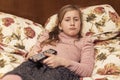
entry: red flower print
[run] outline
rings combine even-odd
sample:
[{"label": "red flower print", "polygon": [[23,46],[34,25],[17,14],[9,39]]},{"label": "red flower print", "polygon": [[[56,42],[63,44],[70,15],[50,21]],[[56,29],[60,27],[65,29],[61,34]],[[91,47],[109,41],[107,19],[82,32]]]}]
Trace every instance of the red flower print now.
[{"label": "red flower print", "polygon": [[14,24],[14,20],[11,18],[7,17],[2,19],[3,22],[3,26],[4,25],[7,27],[11,25],[13,22]]},{"label": "red flower print", "polygon": [[102,14],[106,11],[105,10],[103,7],[96,7],[94,10],[95,13],[98,14]]},{"label": "red flower print", "polygon": [[94,34],[93,32],[88,32],[87,31],[86,36],[90,36]]},{"label": "red flower print", "polygon": [[119,17],[118,17],[117,13],[113,12],[110,12],[109,10],[109,16],[113,22],[116,22],[117,21]]},{"label": "red flower print", "polygon": [[105,68],[99,68],[97,72],[98,74],[103,75],[119,75],[120,71],[119,67],[117,66],[113,63],[108,63],[110,64],[107,64],[103,67]]},{"label": "red flower print", "polygon": [[26,27],[25,29],[24,27],[25,34],[27,37],[32,38],[35,36],[35,31],[30,27]]}]

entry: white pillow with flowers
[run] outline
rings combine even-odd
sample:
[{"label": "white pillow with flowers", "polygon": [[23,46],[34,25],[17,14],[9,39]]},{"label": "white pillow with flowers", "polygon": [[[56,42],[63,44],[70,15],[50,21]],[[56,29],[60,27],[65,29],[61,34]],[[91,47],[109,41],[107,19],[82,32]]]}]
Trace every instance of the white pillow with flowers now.
[{"label": "white pillow with flowers", "polygon": [[7,46],[8,44],[9,46],[9,47],[13,48],[13,47],[21,49],[27,51],[29,51],[36,41],[39,35],[43,30],[43,27],[41,25],[30,20],[15,16],[15,15],[8,14],[6,13],[0,12],[0,35],[1,33],[0,38],[0,43],[1,43]]},{"label": "white pillow with flowers", "polygon": [[104,41],[100,41],[95,43],[95,55],[96,53],[95,58],[95,66],[91,77],[84,77],[83,80],[120,80],[120,36],[116,37],[116,38]]},{"label": "white pillow with flowers", "polygon": [[1,77],[7,72],[11,70],[12,70],[19,65],[24,61],[24,57],[22,56],[24,56],[30,51],[32,47],[36,42],[40,34],[44,29],[41,25],[30,20],[23,18],[10,14],[2,12],[0,12],[0,77]]},{"label": "white pillow with flowers", "polygon": [[116,38],[104,41],[98,42],[95,43],[95,55],[96,53],[95,58],[95,67],[93,71],[92,78],[96,79],[96,78],[98,79],[99,78],[103,79],[101,78],[106,78],[106,80],[119,80],[120,78],[120,37],[116,37]]},{"label": "white pillow with flowers", "polygon": [[99,5],[87,7],[81,10],[82,12],[82,20],[83,18],[82,23],[83,21],[82,26],[83,24],[82,35],[84,36],[89,35],[93,35],[94,38],[95,36],[97,40],[104,40],[109,39],[113,37],[114,37],[119,34],[120,30],[120,18],[116,12],[112,7],[113,6],[107,5],[109,4],[105,4],[103,5]]}]

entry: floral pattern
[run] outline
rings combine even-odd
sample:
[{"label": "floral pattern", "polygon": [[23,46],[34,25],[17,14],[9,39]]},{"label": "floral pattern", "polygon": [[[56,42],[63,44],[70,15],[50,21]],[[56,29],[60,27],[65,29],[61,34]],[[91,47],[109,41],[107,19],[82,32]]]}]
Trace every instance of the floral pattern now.
[{"label": "floral pattern", "polygon": [[93,35],[91,36],[96,37],[96,40],[105,40],[113,37],[119,34],[120,30],[120,26],[117,25],[120,23],[119,18],[120,20],[120,18],[113,8],[112,7],[112,6],[105,4],[107,5],[100,5],[92,6],[85,8],[81,10],[82,12],[83,20],[83,24],[82,35],[84,36]]},{"label": "floral pattern", "polygon": [[41,27],[43,26],[37,23],[34,23],[33,21],[19,17],[14,15],[1,12],[0,13],[0,77],[1,77],[7,72],[13,69],[19,65],[24,61],[24,58],[31,49],[32,47],[36,42],[40,34],[44,29],[45,28]]},{"label": "floral pattern", "polygon": [[93,80],[97,80],[95,79],[99,78],[98,80],[101,78],[106,78],[106,80],[118,80],[120,79],[119,75],[120,77],[120,37],[116,37],[116,38],[104,41],[96,42],[95,45],[95,51],[96,57],[95,66],[92,76]]},{"label": "floral pattern", "polygon": [[25,34],[28,38],[32,38],[36,35],[35,34],[34,30],[30,27],[26,27],[25,29],[24,27]]},{"label": "floral pattern", "polygon": [[3,23],[3,25],[5,25],[7,27],[11,25],[13,22],[14,24],[14,20],[12,18],[6,17],[2,19]]}]

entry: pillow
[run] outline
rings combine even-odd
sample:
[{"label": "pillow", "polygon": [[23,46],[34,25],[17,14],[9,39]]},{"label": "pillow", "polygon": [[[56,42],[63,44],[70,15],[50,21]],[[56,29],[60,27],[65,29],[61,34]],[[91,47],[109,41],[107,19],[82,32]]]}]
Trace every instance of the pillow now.
[{"label": "pillow", "polygon": [[24,58],[22,56],[15,54],[13,54],[9,52],[7,52],[3,50],[4,51],[0,50],[0,78],[6,73],[14,69],[14,68],[18,66],[23,62],[24,62]]},{"label": "pillow", "polygon": [[39,24],[27,19],[23,18],[10,14],[2,12],[0,12],[0,77],[1,77],[6,73],[9,71],[13,70],[13,69],[19,65],[25,60],[23,56],[24,56],[30,51],[32,47],[36,42],[41,32],[44,31],[44,28]]},{"label": "pillow", "polygon": [[92,77],[84,77],[83,80],[120,80],[120,37],[115,37],[117,38],[112,39],[99,42],[96,42],[95,45],[95,55],[96,53],[95,58],[95,68],[94,66],[93,72],[91,76]]},{"label": "pillow", "polygon": [[10,46],[8,47],[14,48],[12,47],[18,48],[24,50],[28,52],[34,44],[36,41],[39,35],[43,30],[43,27],[39,24],[27,19],[22,18],[14,15],[1,12],[0,13],[0,43],[1,43],[7,46],[8,45]]},{"label": "pillow", "polygon": [[[96,40],[104,40],[109,39],[118,35],[120,31],[120,19],[118,15],[112,7],[113,6],[111,6],[107,4],[102,4],[104,5],[100,5],[90,6],[85,8],[81,8],[82,16],[83,17],[82,22],[83,25],[82,28],[83,26],[82,31],[82,36],[86,36],[90,35]],[[57,14],[55,14],[49,18],[48,19],[46,23],[45,28],[50,31],[53,30],[51,29],[57,25]]]},{"label": "pillow", "polygon": [[82,20],[83,18],[82,23],[83,21],[82,25],[83,23],[82,35],[84,36],[89,35],[93,35],[91,36],[96,37],[97,40],[104,40],[109,39],[113,37],[114,37],[119,34],[120,30],[120,24],[119,26],[120,22],[119,19],[120,19],[118,15],[114,9],[113,10],[112,6],[105,4],[103,5],[97,5],[88,7],[81,10],[82,12],[82,18],[83,16]]},{"label": "pillow", "polygon": [[119,80],[120,78],[119,74],[120,76],[120,37],[116,37],[116,38],[104,41],[98,42],[95,44],[95,55],[96,53],[95,58],[95,67],[93,71],[92,78],[96,79],[97,80],[96,78],[107,78],[104,80]]},{"label": "pillow", "polygon": [[57,26],[58,19],[57,21],[58,17],[57,19],[57,14],[52,15],[50,18],[49,17],[45,24],[45,29],[49,30],[47,31],[52,31],[52,29],[56,26]]}]

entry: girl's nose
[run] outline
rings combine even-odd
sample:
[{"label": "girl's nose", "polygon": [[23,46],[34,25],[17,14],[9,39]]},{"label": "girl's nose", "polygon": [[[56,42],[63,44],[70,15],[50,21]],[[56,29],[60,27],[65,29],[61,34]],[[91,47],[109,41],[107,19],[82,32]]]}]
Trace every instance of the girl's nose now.
[{"label": "girl's nose", "polygon": [[74,20],[71,20],[71,26],[74,26],[75,24]]}]

